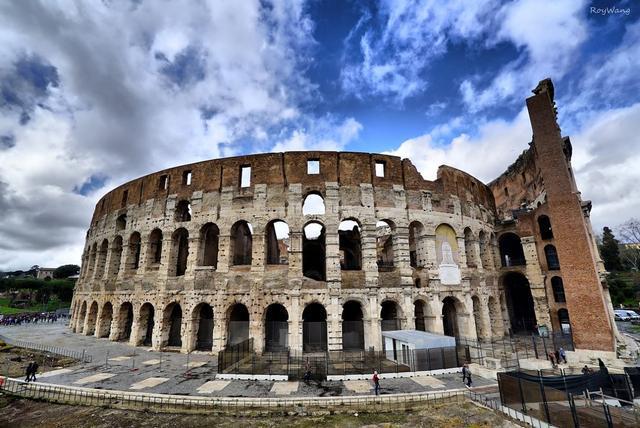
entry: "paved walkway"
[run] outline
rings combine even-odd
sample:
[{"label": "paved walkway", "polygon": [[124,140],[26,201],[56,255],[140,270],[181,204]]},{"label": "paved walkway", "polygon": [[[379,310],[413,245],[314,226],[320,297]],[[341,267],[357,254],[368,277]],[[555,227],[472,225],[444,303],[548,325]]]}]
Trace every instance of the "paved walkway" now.
[{"label": "paved walkway", "polygon": [[[39,382],[105,389],[188,395],[243,397],[345,396],[368,395],[374,391],[369,381],[331,381],[306,383],[302,382],[223,380],[216,380],[216,356],[204,353],[183,354],[152,351],[102,339],[71,333],[66,326],[59,324],[43,324],[23,326],[0,327],[0,334],[11,338],[89,353],[93,358],[93,362],[74,365],[63,369],[52,367],[41,368],[47,373],[38,377]],[[462,387],[461,376],[457,374],[426,377],[387,379],[381,374],[381,394],[391,394],[415,392],[443,391]],[[474,386],[480,387],[495,384],[495,381],[474,376]]]}]

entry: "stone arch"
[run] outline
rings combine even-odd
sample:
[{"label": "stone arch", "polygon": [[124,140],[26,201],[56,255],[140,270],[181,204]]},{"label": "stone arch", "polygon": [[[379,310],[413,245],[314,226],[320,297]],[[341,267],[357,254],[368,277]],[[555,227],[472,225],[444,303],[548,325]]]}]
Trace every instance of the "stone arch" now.
[{"label": "stone arch", "polygon": [[176,204],[175,215],[175,222],[186,222],[191,221],[191,206],[189,201],[185,200],[181,200]]},{"label": "stone arch", "polygon": [[207,303],[203,302],[195,306],[192,312],[192,331],[195,337],[195,341],[193,341],[193,345],[196,350],[203,351],[211,351],[213,347],[214,312],[212,307]]},{"label": "stone arch", "polygon": [[123,251],[123,240],[122,236],[118,235],[114,239],[111,246],[111,254],[107,277],[115,277],[118,275],[120,267]]},{"label": "stone arch", "polygon": [[304,216],[311,215],[324,215],[326,210],[323,196],[318,192],[313,191],[307,194],[304,198],[303,202],[302,211]]},{"label": "stone arch", "polygon": [[215,268],[217,267],[219,246],[219,229],[217,225],[213,223],[205,223],[200,230],[200,257],[199,264],[202,266],[210,266]]},{"label": "stone arch", "polygon": [[252,226],[247,221],[241,220],[233,225],[231,229],[230,246],[230,250],[232,262],[233,265],[252,265]]},{"label": "stone arch", "polygon": [[149,236],[148,247],[148,267],[156,266],[155,267],[161,263],[162,255],[163,234],[160,229],[156,228],[157,229],[153,229]]},{"label": "stone arch", "polygon": [[241,303],[235,303],[228,308],[227,313],[227,345],[235,345],[249,339],[250,314],[246,306]]},{"label": "stone arch", "polygon": [[97,244],[98,243],[94,242],[90,249],[88,263],[87,272],[87,276],[89,279],[93,278],[95,271],[95,267],[97,259]]},{"label": "stone arch", "polygon": [[326,264],[325,229],[322,223],[315,221],[310,221],[303,228],[303,249],[302,262],[303,276],[319,281],[326,281]]},{"label": "stone arch", "polygon": [[364,320],[364,314],[362,308],[362,304],[356,300],[349,300],[342,306],[342,344],[344,350],[365,350]]},{"label": "stone arch", "polygon": [[452,296],[446,296],[442,302],[442,313],[443,331],[446,336],[461,337],[466,332],[466,328],[462,323],[463,321],[461,315],[465,314],[464,306],[460,300]]},{"label": "stone arch", "polygon": [[321,304],[317,302],[307,304],[302,314],[303,326],[303,352],[324,352],[328,350],[327,331],[327,313],[325,307]]},{"label": "stone arch", "polygon": [[115,337],[117,341],[129,341],[132,332],[132,328],[134,316],[133,311],[133,305],[129,302],[125,302],[120,305],[118,314],[117,329],[115,333]]},{"label": "stone arch", "polygon": [[546,215],[540,215],[537,219],[539,230],[540,235],[543,240],[549,240],[554,238],[551,223],[549,217]]},{"label": "stone arch", "polygon": [[136,231],[130,235],[128,244],[129,246],[129,250],[127,259],[126,264],[126,272],[129,274],[135,273],[139,268],[140,264],[141,248],[141,237],[140,233]]},{"label": "stone arch", "polygon": [[83,301],[80,307],[80,310],[76,320],[75,332],[77,333],[81,333],[83,329],[85,321],[86,321],[87,309],[87,302]]},{"label": "stone arch", "polygon": [[498,238],[502,267],[521,266],[526,264],[525,257],[520,237],[516,233],[508,232],[503,234]]},{"label": "stone arch", "polygon": [[113,318],[113,307],[110,302],[106,302],[103,306],[100,312],[100,318],[97,330],[96,336],[99,338],[109,337]]},{"label": "stone arch", "polygon": [[172,234],[172,247],[171,256],[173,268],[170,274],[173,276],[181,276],[185,275],[187,269],[189,252],[189,234],[186,228],[179,228]]},{"label": "stone arch", "polygon": [[287,223],[280,219],[276,219],[269,222],[266,227],[265,238],[266,264],[273,265],[284,265],[288,264],[289,235],[290,231]]},{"label": "stone arch", "polygon": [[427,331],[427,318],[428,306],[425,300],[419,298],[414,301],[414,310],[415,326],[415,330],[422,331]]},{"label": "stone arch", "polygon": [[507,309],[511,323],[511,330],[513,333],[524,332],[534,332],[537,324],[533,298],[528,280],[524,275],[518,272],[509,272],[502,277],[501,281],[505,292]]},{"label": "stone arch", "polygon": [[288,327],[289,317],[287,309],[281,303],[273,303],[266,308],[264,316],[264,327],[265,331],[264,335],[265,339],[265,352],[278,352],[286,350],[288,343]]},{"label": "stone arch", "polygon": [[85,329],[85,335],[94,335],[95,331],[98,313],[98,301],[93,301],[86,316]]},{"label": "stone arch", "polygon": [[124,214],[119,215],[116,220],[116,231],[122,231],[126,229],[127,220],[127,216],[125,212]]},{"label": "stone arch", "polygon": [[383,219],[376,222],[376,258],[378,270],[382,272],[389,271],[393,271],[395,267],[395,251],[394,247],[395,233],[395,223],[392,221],[387,219]]},{"label": "stone arch", "polygon": [[155,310],[153,304],[149,302],[145,302],[140,308],[138,319],[138,337],[135,345],[152,346],[153,332],[155,324]]},{"label": "stone arch", "polygon": [[163,329],[161,346],[178,347],[182,347],[182,321],[183,315],[181,306],[179,302],[172,302],[166,306],[163,312]]},{"label": "stone arch", "polygon": [[340,265],[342,270],[362,270],[362,249],[361,230],[362,230],[360,222],[354,218],[346,218],[340,222],[338,229],[340,258]]},{"label": "stone arch", "polygon": [[412,221],[409,225],[409,240],[410,262],[411,267],[416,268],[421,268],[426,266],[427,260],[427,252],[422,237],[424,233],[424,227],[422,223],[418,221]]},{"label": "stone arch", "polygon": [[381,302],[380,316],[381,330],[384,331],[401,330],[401,322],[402,318],[400,305],[395,301],[390,299],[386,299]]}]

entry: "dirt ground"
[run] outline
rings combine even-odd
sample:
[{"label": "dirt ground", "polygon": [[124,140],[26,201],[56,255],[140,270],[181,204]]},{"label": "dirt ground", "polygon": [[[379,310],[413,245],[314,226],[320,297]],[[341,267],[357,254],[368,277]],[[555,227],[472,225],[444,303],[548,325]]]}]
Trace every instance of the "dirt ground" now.
[{"label": "dirt ground", "polygon": [[173,427],[178,426],[182,428],[201,427],[232,427],[236,428],[257,427],[315,428],[320,427],[366,427],[370,428],[413,427],[516,427],[519,426],[505,419],[496,413],[479,407],[471,403],[456,404],[450,403],[429,404],[419,410],[405,411],[394,413],[368,413],[318,416],[293,416],[229,417],[214,415],[161,414],[90,407],[61,405],[0,396],[0,427],[126,427]]},{"label": "dirt ground", "polygon": [[60,368],[75,364],[77,361],[71,358],[58,356],[50,354],[12,346],[0,341],[0,375],[19,378],[25,376],[25,370],[28,364],[33,361],[37,362],[39,366],[38,372],[49,371],[58,368]]}]

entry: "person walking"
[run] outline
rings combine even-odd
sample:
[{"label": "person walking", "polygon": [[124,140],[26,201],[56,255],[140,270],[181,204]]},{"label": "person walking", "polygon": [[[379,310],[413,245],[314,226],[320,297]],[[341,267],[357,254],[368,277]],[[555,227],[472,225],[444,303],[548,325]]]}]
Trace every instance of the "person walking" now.
[{"label": "person walking", "polygon": [[559,362],[562,361],[566,364],[567,364],[566,354],[565,350],[561,347],[560,347],[558,352],[559,354]]},{"label": "person walking", "polygon": [[35,360],[32,364],[31,375],[31,379],[29,380],[36,381],[36,374],[39,367],[38,363]]},{"label": "person walking", "polygon": [[372,380],[374,384],[374,389],[376,397],[378,395],[379,395],[380,386],[379,383],[379,376],[377,370],[374,370]]},{"label": "person walking", "polygon": [[465,363],[462,368],[462,378],[463,384],[467,385],[466,384],[467,372],[469,371],[468,364]]},{"label": "person walking", "polygon": [[467,381],[466,386],[467,388],[471,388],[472,384],[471,372],[467,365],[466,376]]},{"label": "person walking", "polygon": [[25,382],[29,382],[30,380],[33,367],[33,362],[30,362],[26,368],[25,373],[26,375]]}]

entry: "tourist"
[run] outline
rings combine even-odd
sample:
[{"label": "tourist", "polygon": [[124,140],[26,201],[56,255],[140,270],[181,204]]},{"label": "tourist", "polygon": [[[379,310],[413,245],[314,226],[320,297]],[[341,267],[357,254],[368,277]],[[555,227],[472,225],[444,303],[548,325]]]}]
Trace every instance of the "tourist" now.
[{"label": "tourist", "polygon": [[374,384],[374,389],[375,395],[379,395],[380,386],[379,383],[379,378],[377,370],[374,370],[372,380]]},{"label": "tourist", "polygon": [[31,375],[33,368],[33,362],[29,363],[26,369],[26,376],[25,381],[28,382],[30,381]]},{"label": "tourist", "polygon": [[30,380],[35,381],[36,381],[36,374],[39,367],[38,363],[35,361],[32,363],[31,376]]},{"label": "tourist", "polygon": [[552,369],[553,367],[555,369],[557,366],[556,361],[556,357],[554,352],[553,351],[549,351],[548,355],[548,359],[549,359],[552,365]]},{"label": "tourist", "polygon": [[309,361],[308,358],[305,364],[305,368],[303,380],[304,380],[305,384],[309,385],[309,383],[311,379],[312,374]]},{"label": "tourist", "polygon": [[586,365],[581,370],[584,375],[592,374],[593,372],[593,370]]},{"label": "tourist", "polygon": [[464,363],[462,369],[462,378],[463,384],[466,384],[467,372],[469,371],[468,364]]},{"label": "tourist", "polygon": [[466,376],[467,381],[465,385],[467,388],[471,388],[472,384],[471,372],[467,365]]},{"label": "tourist", "polygon": [[558,352],[559,354],[559,363],[561,359],[565,364],[567,363],[566,354],[565,350],[561,347],[560,347]]}]

